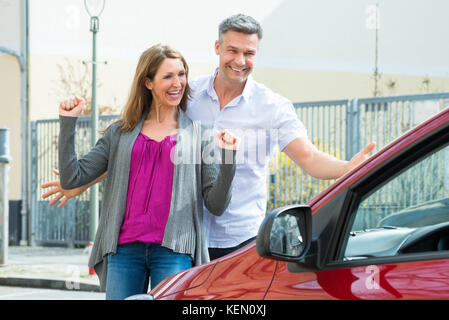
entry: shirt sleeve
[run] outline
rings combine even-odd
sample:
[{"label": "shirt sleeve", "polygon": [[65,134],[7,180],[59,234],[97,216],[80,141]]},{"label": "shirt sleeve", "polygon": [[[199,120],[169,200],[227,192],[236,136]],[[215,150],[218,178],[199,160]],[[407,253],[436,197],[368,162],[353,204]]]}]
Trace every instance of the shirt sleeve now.
[{"label": "shirt sleeve", "polygon": [[308,137],[307,131],[304,125],[300,119],[299,119],[295,109],[292,103],[288,101],[284,101],[277,109],[276,116],[273,123],[273,129],[275,129],[278,138],[277,142],[281,151],[292,141],[297,138]]},{"label": "shirt sleeve", "polygon": [[[218,216],[222,215],[228,206],[231,198],[232,183],[236,169],[236,150],[226,150],[217,148],[214,141],[214,134],[213,130],[208,130],[202,127],[202,161],[201,165],[202,183],[202,193],[205,206],[211,213]],[[213,155],[207,160],[203,153],[209,154],[212,150]],[[215,161],[217,158],[216,152],[220,153],[220,159],[218,165]]]},{"label": "shirt sleeve", "polygon": [[85,155],[78,160],[75,149],[75,133],[77,117],[60,116],[60,130],[58,142],[58,151],[60,178],[62,188],[66,189],[70,189],[82,186],[96,179],[107,170],[108,161],[111,136],[111,127],[106,131],[105,135],[100,138],[92,149]]}]

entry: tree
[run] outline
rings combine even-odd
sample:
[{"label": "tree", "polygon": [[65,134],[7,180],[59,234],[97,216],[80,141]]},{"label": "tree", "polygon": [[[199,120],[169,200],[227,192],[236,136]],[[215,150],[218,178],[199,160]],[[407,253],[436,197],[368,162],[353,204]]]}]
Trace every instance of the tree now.
[{"label": "tree", "polygon": [[[57,94],[61,99],[65,99],[68,97],[78,96],[84,98],[86,102],[86,106],[82,114],[83,116],[90,115],[92,107],[91,104],[91,95],[92,81],[91,72],[88,64],[83,63],[80,61],[75,65],[66,58],[63,64],[57,64],[60,76],[57,89]],[[111,105],[98,105],[98,113],[101,115],[106,115],[117,114],[119,109],[116,96],[113,99],[114,103]],[[98,88],[101,88],[102,84],[99,80],[98,84]]]}]

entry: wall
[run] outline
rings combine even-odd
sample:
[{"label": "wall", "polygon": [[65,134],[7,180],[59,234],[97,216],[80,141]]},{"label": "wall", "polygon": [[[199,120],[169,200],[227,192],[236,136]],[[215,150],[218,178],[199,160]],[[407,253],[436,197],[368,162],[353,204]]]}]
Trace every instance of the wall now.
[{"label": "wall", "polygon": [[[20,122],[21,116],[21,110],[20,91],[21,79],[20,66],[17,58],[11,55],[4,54],[0,52],[0,127],[6,127],[10,129],[10,149],[12,160],[10,164],[11,168],[9,174],[10,187],[9,192],[9,200],[15,200],[21,199],[21,126]],[[0,0],[0,45],[16,52],[20,52],[20,1],[14,0]]]},{"label": "wall", "polygon": [[[119,110],[126,100],[137,59],[142,51],[156,43],[167,43],[182,51],[190,65],[192,77],[212,72],[218,61],[213,48],[219,22],[231,14],[242,12],[253,16],[261,22],[264,30],[254,78],[293,101],[325,100],[371,96],[373,91],[373,78],[375,51],[375,34],[371,4],[378,2],[380,7],[379,54],[380,88],[383,94],[409,94],[440,91],[449,91],[449,42],[442,40],[449,38],[449,21],[445,16],[449,10],[449,2],[444,0],[421,1],[417,0],[340,0],[238,0],[218,1],[202,0],[159,2],[139,0],[108,0],[104,11],[100,18],[100,31],[98,35],[98,60],[109,62],[98,66],[98,77],[101,84],[97,91],[99,105],[112,105]],[[73,65],[76,73],[84,68],[82,61],[90,61],[92,43],[88,17],[81,0],[29,0],[29,32],[30,44],[29,67],[29,120],[57,117],[58,102],[65,97],[59,92],[61,88],[58,65]],[[20,138],[20,74],[13,58],[0,55],[0,92],[2,99],[0,103],[1,121],[13,127],[11,137],[14,142],[11,195],[20,197],[20,158],[18,142]],[[20,43],[20,27],[18,23],[17,0],[0,0],[0,45],[9,45],[18,50]],[[387,86],[392,82],[396,83],[394,87]],[[422,81],[431,81],[428,86]]]},{"label": "wall", "polygon": [[[264,37],[261,43],[254,78],[294,101],[363,97],[372,96],[374,84],[372,77],[375,57],[375,33],[371,0],[345,0],[341,1],[323,0],[293,0],[209,1],[203,0],[160,2],[156,3],[138,0],[127,1],[109,0],[100,18],[100,31],[98,35],[98,59],[109,63],[98,67],[98,74],[102,87],[98,89],[98,103],[113,104],[120,108],[126,99],[136,62],[141,52],[155,43],[167,43],[182,51],[190,64],[192,77],[212,71],[218,61],[212,46],[217,37],[217,25],[225,17],[238,12],[250,14],[260,21],[264,29]],[[380,87],[382,94],[409,94],[425,92],[449,91],[449,43],[441,40],[449,37],[449,21],[443,14],[449,11],[449,3],[443,0],[421,1],[393,1],[379,0],[379,57]],[[81,60],[90,60],[91,50],[91,34],[89,30],[89,19],[81,1],[31,0],[30,7],[31,95],[30,99],[31,119],[55,117],[58,100],[64,98],[55,94],[58,84],[59,75],[57,65],[66,59],[81,67]],[[422,85],[430,79],[430,86]],[[389,87],[394,81],[396,86]]]}]

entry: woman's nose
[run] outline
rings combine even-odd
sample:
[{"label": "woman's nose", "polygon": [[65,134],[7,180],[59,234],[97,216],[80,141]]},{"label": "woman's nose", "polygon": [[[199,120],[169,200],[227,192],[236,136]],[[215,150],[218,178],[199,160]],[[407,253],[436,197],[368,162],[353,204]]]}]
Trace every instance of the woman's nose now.
[{"label": "woman's nose", "polygon": [[172,83],[173,86],[176,87],[181,87],[181,79],[178,77],[174,77],[174,79]]}]

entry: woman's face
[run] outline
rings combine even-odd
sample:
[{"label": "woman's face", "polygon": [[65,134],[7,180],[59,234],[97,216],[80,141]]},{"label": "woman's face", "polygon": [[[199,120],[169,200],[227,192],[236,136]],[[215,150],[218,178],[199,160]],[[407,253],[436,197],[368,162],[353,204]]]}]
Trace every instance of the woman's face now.
[{"label": "woman's face", "polygon": [[187,79],[186,72],[182,61],[179,59],[166,58],[159,67],[155,75],[153,80],[147,79],[145,83],[146,87],[152,91],[153,103],[167,107],[176,107],[179,105],[185,90]]}]

